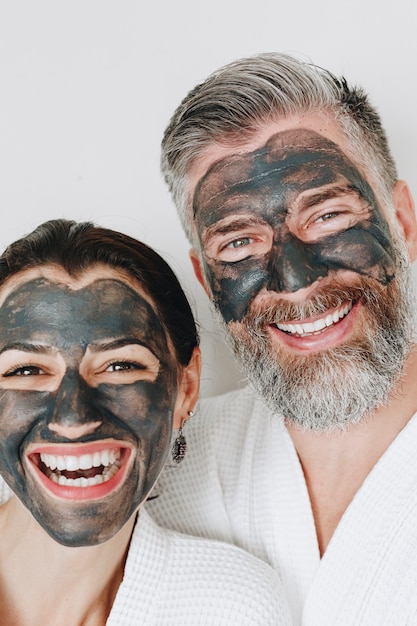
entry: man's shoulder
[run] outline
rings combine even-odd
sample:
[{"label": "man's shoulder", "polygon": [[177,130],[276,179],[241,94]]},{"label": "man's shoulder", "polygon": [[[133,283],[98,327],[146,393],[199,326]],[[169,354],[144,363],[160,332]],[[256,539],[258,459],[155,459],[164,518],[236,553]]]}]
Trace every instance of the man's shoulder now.
[{"label": "man's shoulder", "polygon": [[204,420],[219,421],[223,421],[226,416],[230,421],[239,420],[240,427],[242,427],[242,423],[245,419],[250,420],[253,415],[262,414],[269,412],[263,403],[257,396],[249,385],[218,395],[203,398],[200,402],[200,413],[204,416]]},{"label": "man's shoulder", "polygon": [[280,416],[273,414],[256,394],[249,385],[220,395],[208,397],[201,400],[195,417],[190,420],[187,430],[193,439],[201,439],[213,441],[220,439],[229,443],[236,442],[247,436],[253,436],[268,432],[271,422],[280,421]]}]

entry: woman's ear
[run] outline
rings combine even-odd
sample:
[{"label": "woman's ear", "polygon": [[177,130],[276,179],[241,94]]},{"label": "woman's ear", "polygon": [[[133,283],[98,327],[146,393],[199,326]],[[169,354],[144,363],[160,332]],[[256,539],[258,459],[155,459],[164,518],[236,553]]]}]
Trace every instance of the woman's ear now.
[{"label": "woman's ear", "polygon": [[408,247],[411,262],[415,261],[417,257],[417,223],[413,198],[410,189],[405,181],[400,180],[395,183],[393,190],[393,201],[396,212],[396,217],[403,231]]},{"label": "woman's ear", "polygon": [[197,402],[200,388],[201,360],[201,352],[199,347],[195,347],[192,354],[189,364],[183,369],[179,383],[179,388],[174,411],[173,424],[173,429],[179,429],[183,421],[188,419],[190,411],[193,411]]}]

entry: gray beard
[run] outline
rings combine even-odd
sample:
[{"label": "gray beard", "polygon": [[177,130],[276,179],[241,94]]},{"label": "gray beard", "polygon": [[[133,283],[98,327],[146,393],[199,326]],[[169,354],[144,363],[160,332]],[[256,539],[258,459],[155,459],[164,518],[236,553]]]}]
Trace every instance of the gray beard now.
[{"label": "gray beard", "polygon": [[[217,311],[217,315],[227,341],[231,346],[241,368],[254,388],[272,412],[281,414],[286,421],[301,429],[321,432],[347,428],[363,419],[378,406],[384,405],[400,376],[412,345],[415,319],[414,293],[410,269],[402,263],[397,275],[386,288],[371,280],[361,279],[360,296],[363,306],[367,310],[366,320],[360,338],[328,350],[308,355],[277,354],[277,347],[271,344],[265,325],[282,318],[279,305],[265,314],[261,312],[249,314],[240,324],[225,325]],[[334,306],[340,306],[352,292],[346,287],[330,302]],[[310,315],[328,307],[323,295],[313,306],[309,306]],[[358,299],[358,288],[354,293]]]}]

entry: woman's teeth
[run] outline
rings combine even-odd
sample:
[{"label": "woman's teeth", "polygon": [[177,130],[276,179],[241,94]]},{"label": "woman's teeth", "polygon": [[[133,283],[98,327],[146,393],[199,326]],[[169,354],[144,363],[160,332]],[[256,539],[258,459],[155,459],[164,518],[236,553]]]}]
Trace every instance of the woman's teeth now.
[{"label": "woman's teeth", "polygon": [[303,336],[318,333],[338,322],[346,316],[350,311],[354,303],[350,302],[342,307],[313,322],[299,323],[301,322],[285,323],[277,323],[276,327],[284,332],[300,336]]},{"label": "woman's teeth", "polygon": [[86,454],[78,456],[74,455],[54,455],[46,453],[40,453],[40,459],[44,466],[44,472],[50,480],[62,486],[85,487],[96,485],[110,480],[117,472],[120,468],[121,464],[120,459],[121,453],[120,449],[105,449],[91,454]]}]

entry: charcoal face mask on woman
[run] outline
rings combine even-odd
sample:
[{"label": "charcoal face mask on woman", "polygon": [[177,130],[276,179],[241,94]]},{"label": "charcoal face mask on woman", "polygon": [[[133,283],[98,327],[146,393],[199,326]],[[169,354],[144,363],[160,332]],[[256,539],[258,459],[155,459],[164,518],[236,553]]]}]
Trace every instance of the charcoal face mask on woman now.
[{"label": "charcoal face mask on woman", "polygon": [[[176,365],[171,355],[166,334],[153,309],[142,296],[122,281],[111,279],[96,280],[76,291],[42,278],[21,283],[8,296],[0,309],[0,465],[2,476],[48,534],[60,543],[71,546],[92,545],[106,541],[124,525],[147,495],[163,466],[169,447],[176,394]],[[59,433],[86,428],[85,424],[92,424],[83,436],[70,438]],[[106,467],[89,467],[94,453],[98,453]],[[86,468],[70,466],[82,452]],[[70,486],[78,477],[85,486]],[[53,467],[62,458],[65,469]]]}]

